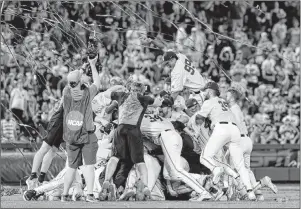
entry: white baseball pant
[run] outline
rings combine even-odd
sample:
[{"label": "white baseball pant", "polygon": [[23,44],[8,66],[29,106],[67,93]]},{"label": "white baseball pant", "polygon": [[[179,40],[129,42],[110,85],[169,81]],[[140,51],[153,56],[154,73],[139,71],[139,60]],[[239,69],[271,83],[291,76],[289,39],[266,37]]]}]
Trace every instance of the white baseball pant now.
[{"label": "white baseball pant", "polygon": [[[251,154],[253,147],[253,143],[251,138],[247,136],[243,136],[245,137],[241,137],[241,146],[244,158],[245,166],[249,173],[251,184],[254,189],[257,184],[257,182],[254,174],[250,167],[250,162]],[[261,194],[261,191],[256,189],[255,194]]]},{"label": "white baseball pant", "polygon": [[[225,163],[219,162],[214,157],[218,151],[222,149],[224,145],[229,144],[229,151],[232,161],[233,159],[234,166],[238,172],[240,176],[242,181],[248,190],[252,188],[248,171],[245,166],[242,149],[240,143],[240,132],[237,126],[231,123],[223,124],[217,123],[215,126],[211,136],[208,141],[200,159],[200,162],[207,167],[212,171],[216,167],[222,165],[225,170],[227,174],[235,178],[238,177],[236,172],[229,165]],[[227,172],[232,171],[229,173]]]},{"label": "white baseball pant", "polygon": [[162,148],[164,155],[164,166],[166,170],[167,170],[169,175],[167,180],[176,181],[181,181],[188,185],[190,187],[195,191],[200,194],[204,192],[205,190],[200,184],[200,183],[195,180],[191,174],[186,171],[185,170],[183,166],[181,166],[181,154],[183,143],[181,136],[175,131],[173,130],[169,130],[161,132],[161,136],[159,139],[160,144]]},{"label": "white baseball pant", "polygon": [[[177,192],[178,195],[188,193],[194,191],[186,184],[181,184],[181,181],[171,181],[172,189]],[[202,175],[193,173],[188,173],[199,183],[203,186],[204,182],[204,180],[206,177],[206,175]],[[181,167],[183,167],[186,172],[189,172],[190,169],[189,164],[185,158],[181,157]],[[164,167],[163,174],[165,179],[170,179],[168,175],[167,171]],[[164,173],[165,171],[165,175]]]},{"label": "white baseball pant", "polygon": [[106,162],[109,158],[111,156],[112,148],[112,144],[109,139],[108,135],[104,135],[104,136],[102,140],[98,140],[98,148],[96,156],[96,164],[100,162]]},{"label": "white baseball pant", "polygon": [[[146,153],[144,155],[144,160],[147,168],[148,174],[148,187],[151,191],[151,195],[153,200],[165,200],[164,192],[163,191],[162,186],[159,179],[158,178],[160,174],[161,170],[161,167],[157,159]],[[140,175],[138,171],[133,167],[130,172],[127,179],[126,184],[126,188],[133,188],[137,180],[139,179]]]},{"label": "white baseball pant", "polygon": [[[37,193],[38,194],[45,193],[49,200],[53,199],[55,197],[59,197],[62,195],[64,186],[64,179],[67,168],[64,168],[55,178],[48,183],[42,185],[34,189]],[[81,178],[79,172],[76,172],[76,176],[74,181],[73,181],[72,185],[69,190],[69,195],[73,195],[80,194],[82,197],[84,194],[82,188]]]}]

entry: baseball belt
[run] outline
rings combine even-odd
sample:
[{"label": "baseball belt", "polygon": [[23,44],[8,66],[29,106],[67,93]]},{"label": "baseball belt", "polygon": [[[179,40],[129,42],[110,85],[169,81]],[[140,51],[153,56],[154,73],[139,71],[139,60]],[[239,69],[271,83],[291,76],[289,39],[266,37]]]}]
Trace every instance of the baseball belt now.
[{"label": "baseball belt", "polygon": [[[227,122],[223,121],[221,122],[217,122],[220,124],[232,124],[236,126],[238,126],[236,124],[232,122]],[[214,126],[216,125],[212,126],[212,130],[216,127]]]}]

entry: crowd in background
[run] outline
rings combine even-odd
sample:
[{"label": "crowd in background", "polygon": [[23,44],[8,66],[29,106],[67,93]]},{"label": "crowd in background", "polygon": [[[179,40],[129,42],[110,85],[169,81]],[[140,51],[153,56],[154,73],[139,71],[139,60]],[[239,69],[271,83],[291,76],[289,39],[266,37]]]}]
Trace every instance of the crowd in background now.
[{"label": "crowd in background", "polygon": [[68,72],[80,67],[86,54],[87,41],[91,35],[99,40],[98,49],[101,54],[106,54],[101,75],[103,90],[111,77],[116,76],[126,79],[132,73],[134,79],[145,82],[154,94],[158,94],[163,88],[165,78],[169,76],[168,69],[161,67],[162,52],[153,46],[147,47],[142,46],[140,37],[144,36],[149,32],[164,44],[167,49],[174,49],[185,54],[193,61],[195,67],[205,76],[217,82],[220,86],[222,95],[228,87],[235,85],[245,92],[246,98],[242,104],[250,134],[255,143],[274,144],[299,143],[300,87],[300,2],[295,1],[275,2],[241,2],[235,1],[211,2],[169,2],[159,1],[137,2],[99,2],[87,3],[43,2],[5,2],[3,6],[1,35],[1,111],[2,143],[8,140],[18,141],[41,140],[48,122],[53,113],[64,88],[67,83],[66,78]]}]

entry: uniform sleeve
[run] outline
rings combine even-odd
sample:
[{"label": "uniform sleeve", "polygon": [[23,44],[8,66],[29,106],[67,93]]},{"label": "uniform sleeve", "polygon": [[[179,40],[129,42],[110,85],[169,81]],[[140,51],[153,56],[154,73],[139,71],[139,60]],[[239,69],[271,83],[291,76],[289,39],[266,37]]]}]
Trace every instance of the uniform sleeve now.
[{"label": "uniform sleeve", "polygon": [[89,88],[90,96],[91,102],[93,99],[97,94],[98,93],[98,89],[96,85],[94,84],[92,84]]},{"label": "uniform sleeve", "polygon": [[171,93],[173,93],[181,91],[184,89],[184,82],[186,78],[185,77],[184,69],[180,69],[180,66],[176,66],[171,73]]},{"label": "uniform sleeve", "polygon": [[15,95],[16,90],[14,88],[11,92],[10,96],[11,100]]},{"label": "uniform sleeve", "polygon": [[208,117],[212,109],[212,105],[208,102],[208,100],[204,102],[202,106],[200,112],[199,110],[198,114],[206,118]]}]

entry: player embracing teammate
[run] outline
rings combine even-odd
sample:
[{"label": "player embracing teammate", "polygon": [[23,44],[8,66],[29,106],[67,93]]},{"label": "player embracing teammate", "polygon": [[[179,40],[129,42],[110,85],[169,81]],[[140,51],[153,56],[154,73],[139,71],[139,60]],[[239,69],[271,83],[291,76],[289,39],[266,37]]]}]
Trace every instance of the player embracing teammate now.
[{"label": "player embracing teammate", "polygon": [[[252,144],[243,124],[243,119],[241,111],[237,105],[237,92],[231,89],[227,92],[227,102],[219,97],[219,86],[214,82],[208,81],[193,67],[191,62],[184,54],[168,51],[163,54],[163,65],[170,67],[171,91],[168,95],[161,94],[155,100],[153,97],[144,95],[145,87],[142,83],[136,82],[129,79],[125,87],[120,85],[111,86],[107,91],[101,93],[93,100],[92,104],[86,105],[98,93],[92,85],[92,93],[82,94],[91,91],[91,87],[85,90],[80,87],[80,74],[76,71],[72,72],[68,77],[69,84],[67,96],[64,92],[64,106],[68,111],[64,113],[64,139],[67,139],[68,165],[64,173],[65,179],[61,198],[64,202],[69,200],[67,195],[74,182],[75,169],[82,164],[82,155],[86,164],[84,173],[87,186],[87,201],[95,202],[93,195],[93,184],[96,182],[100,189],[98,200],[116,200],[119,188],[125,187],[121,200],[131,199],[135,193],[137,200],[164,199],[164,184],[170,196],[176,197],[183,194],[189,194],[189,199],[193,201],[218,200],[233,186],[241,199],[256,200],[262,200],[263,196],[259,189],[265,185],[277,193],[277,189],[267,176],[257,183],[250,169],[250,156],[252,149]],[[99,132],[99,140],[107,138],[106,131],[112,138],[112,156],[105,162],[100,174],[94,178],[94,168],[97,145],[91,118],[91,110],[97,115],[94,121],[98,131],[106,129],[104,136]],[[180,113],[186,117],[173,118],[174,106],[174,101],[181,101],[180,95],[186,88],[195,96],[186,101],[186,110]],[[112,111],[118,109],[118,127],[112,130],[106,128],[112,123]],[[209,173],[200,174],[200,169],[191,169],[191,165],[201,167],[200,163],[209,169]],[[183,155],[183,150],[187,148],[197,156],[198,163],[188,155]],[[41,187],[30,193],[35,195],[40,192],[46,187]],[[227,161],[225,154],[222,150],[228,151],[231,163]],[[227,176],[233,178],[233,183],[227,182]],[[153,147],[157,147],[160,151],[159,153],[152,151]],[[133,169],[121,169],[125,165]],[[188,117],[188,122],[182,119]],[[89,60],[92,67],[93,60]],[[62,184],[57,180],[55,184]],[[128,176],[126,184],[123,183]],[[194,174],[192,170],[198,170]],[[90,175],[85,174],[88,170]],[[115,174],[120,172],[121,176]],[[88,141],[84,140],[88,137]]]}]

